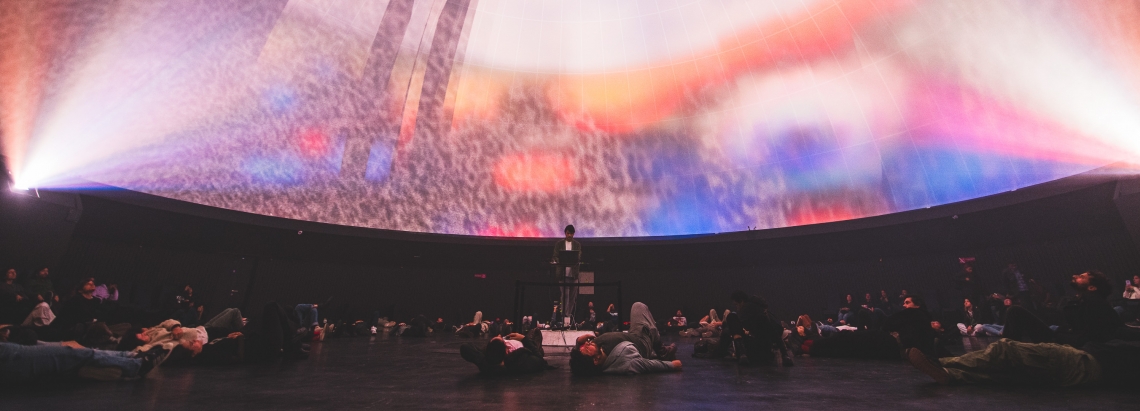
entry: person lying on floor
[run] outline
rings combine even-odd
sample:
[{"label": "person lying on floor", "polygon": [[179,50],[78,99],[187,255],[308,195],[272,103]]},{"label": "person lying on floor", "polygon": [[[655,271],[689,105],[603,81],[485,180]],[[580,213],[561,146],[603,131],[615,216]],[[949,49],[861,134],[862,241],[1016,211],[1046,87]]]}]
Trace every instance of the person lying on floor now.
[{"label": "person lying on floor", "polygon": [[474,343],[463,344],[460,348],[460,354],[465,360],[474,364],[478,367],[480,374],[487,375],[514,375],[539,372],[551,368],[545,360],[542,346],[542,335],[540,329],[533,329],[526,335],[511,333],[505,337],[493,337],[482,349]]},{"label": "person lying on floor", "polygon": [[76,376],[86,379],[105,380],[131,379],[145,376],[163,360],[167,352],[160,348],[144,353],[99,350],[84,347],[73,341],[59,343],[49,342],[39,342],[34,345],[24,345],[0,340],[0,381],[9,382],[24,382]]},{"label": "person lying on floor", "polygon": [[489,322],[482,321],[482,312],[478,310],[475,314],[472,322],[460,326],[455,332],[456,336],[468,338],[478,337],[486,333],[489,328]]},{"label": "person lying on floor", "polygon": [[633,304],[630,314],[630,329],[628,333],[612,332],[599,335],[583,335],[578,338],[570,354],[570,365],[572,373],[579,375],[620,374],[630,375],[643,373],[681,371],[681,362],[675,359],[676,345],[662,346],[659,333],[652,316],[645,304],[638,302]]},{"label": "person lying on floor", "polygon": [[961,356],[932,359],[913,347],[907,351],[907,359],[916,368],[940,384],[1022,384],[1040,386],[1068,387],[1097,384],[1117,384],[1132,387],[1140,380],[1140,342],[1134,341],[1113,340],[1103,343],[1091,342],[1078,349],[1068,345],[1049,343],[1025,343],[1003,338],[982,350],[971,352]]}]

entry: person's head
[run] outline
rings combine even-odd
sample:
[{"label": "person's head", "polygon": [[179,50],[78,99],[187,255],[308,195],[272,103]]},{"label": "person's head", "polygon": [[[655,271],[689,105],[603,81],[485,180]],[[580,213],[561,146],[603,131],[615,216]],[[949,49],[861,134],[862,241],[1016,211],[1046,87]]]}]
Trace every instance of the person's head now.
[{"label": "person's head", "polygon": [[880,293],[880,297],[883,298],[887,298],[888,296],[887,292],[885,290],[881,290]]},{"label": "person's head", "polygon": [[1010,298],[1004,298],[1003,301],[1003,306],[1008,307],[1013,305],[1013,300]]},{"label": "person's head", "polygon": [[587,304],[587,307],[592,308],[594,307],[594,303],[591,301],[590,300]]},{"label": "person's head", "polygon": [[37,274],[39,277],[44,278],[48,277],[49,273],[49,268],[45,267],[40,270]]},{"label": "person's head", "polygon": [[570,357],[569,364],[572,374],[579,376],[584,376],[601,375],[601,367],[595,364],[594,359],[581,353],[578,349],[570,351]]},{"label": "person's head", "polygon": [[853,297],[851,294],[847,294],[845,298],[846,301],[850,303],[851,302],[853,302]]},{"label": "person's head", "polygon": [[1132,281],[1132,285],[1135,286],[1140,287],[1140,275],[1134,275],[1131,280]]},{"label": "person's head", "polygon": [[682,311],[683,310],[677,310],[675,316],[679,316],[677,317],[683,316]]},{"label": "person's head", "polygon": [[812,327],[813,323],[811,319],[807,314],[803,314],[798,317],[796,321],[797,327],[803,327],[808,328]]},{"label": "person's head", "polygon": [[118,347],[119,350],[126,351],[131,350],[146,343],[150,340],[148,335],[144,333],[140,327],[131,327],[123,336]]},{"label": "person's head", "polygon": [[575,233],[575,227],[572,225],[567,225],[564,230],[565,238],[567,239],[571,239],[574,237]]},{"label": "person's head", "polygon": [[1111,291],[1111,284],[1104,274],[1096,270],[1092,270],[1087,272],[1079,274],[1073,276],[1071,282],[1071,286],[1077,290],[1078,295],[1084,296],[1089,295],[1093,295],[1101,297],[1106,297],[1110,295]]},{"label": "person's head", "polygon": [[96,287],[95,282],[93,278],[87,278],[80,283],[76,290],[76,293],[86,296],[89,296],[94,293]]},{"label": "person's head", "polygon": [[5,280],[10,282],[15,280],[17,277],[17,271],[13,268],[11,268],[6,271]]},{"label": "person's head", "polygon": [[445,321],[441,318],[443,317],[437,317],[437,318],[436,322],[438,323],[442,323]]},{"label": "person's head", "polygon": [[871,293],[866,293],[865,296],[865,300],[867,301],[871,301],[872,299],[872,297]]},{"label": "person's head", "polygon": [[184,286],[183,291],[187,293],[188,294],[192,294],[193,290],[192,286],[188,284]]},{"label": "person's head", "polygon": [[594,342],[594,336],[589,335],[579,337],[574,348],[570,354],[570,365],[572,373],[579,375],[595,375],[601,373],[601,365],[605,359],[605,354]]},{"label": "person's head", "polygon": [[906,289],[902,289],[900,293],[900,295],[904,296],[908,295],[908,293]]},{"label": "person's head", "polygon": [[921,297],[917,296],[909,296],[903,300],[903,305],[904,309],[920,309],[925,307],[924,301]]},{"label": "person's head", "polygon": [[973,306],[971,300],[967,298],[968,299],[964,299],[963,304],[964,309],[969,310],[973,308]]},{"label": "person's head", "polygon": [[732,293],[730,297],[731,301],[735,305],[737,309],[740,309],[745,303],[749,301],[749,296],[744,291],[738,290]]}]

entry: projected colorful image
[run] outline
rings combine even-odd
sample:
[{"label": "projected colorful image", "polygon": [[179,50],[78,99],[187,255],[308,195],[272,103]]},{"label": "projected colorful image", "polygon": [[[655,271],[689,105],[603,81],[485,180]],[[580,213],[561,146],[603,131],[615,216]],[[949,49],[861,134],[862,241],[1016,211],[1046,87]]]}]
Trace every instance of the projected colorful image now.
[{"label": "projected colorful image", "polygon": [[0,137],[16,186],[44,188],[114,186],[217,207],[302,220],[395,230],[489,236],[558,236],[569,222],[585,237],[682,235],[785,227],[868,217],[968,200],[1140,159],[1140,4],[1134,1],[970,0],[613,1],[609,0],[373,0],[175,1],[40,0],[0,2]]}]

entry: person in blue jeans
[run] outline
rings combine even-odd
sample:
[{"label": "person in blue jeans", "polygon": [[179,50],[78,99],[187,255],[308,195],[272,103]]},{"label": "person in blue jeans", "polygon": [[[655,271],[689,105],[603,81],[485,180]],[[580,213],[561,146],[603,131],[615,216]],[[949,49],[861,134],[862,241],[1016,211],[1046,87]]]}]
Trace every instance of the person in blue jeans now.
[{"label": "person in blue jeans", "polygon": [[[30,381],[60,376],[77,375],[83,376],[85,370],[90,375],[111,376],[103,379],[134,378],[144,376],[162,359],[163,350],[154,350],[140,356],[128,351],[107,351],[87,348],[71,343],[40,343],[36,345],[23,345],[0,341],[0,380],[7,382],[15,382]],[[107,374],[107,370],[114,371]]]},{"label": "person in blue jeans", "polygon": [[298,317],[299,324],[304,327],[313,328],[319,324],[318,308],[318,304],[297,304],[295,307],[295,311]]}]

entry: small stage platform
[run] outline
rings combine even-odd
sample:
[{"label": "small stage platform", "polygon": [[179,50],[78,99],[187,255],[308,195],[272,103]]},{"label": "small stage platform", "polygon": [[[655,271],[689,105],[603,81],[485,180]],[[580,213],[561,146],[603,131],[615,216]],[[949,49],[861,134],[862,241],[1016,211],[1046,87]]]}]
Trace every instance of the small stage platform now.
[{"label": "small stage platform", "polygon": [[593,332],[589,331],[561,330],[542,330],[542,345],[545,346],[566,347],[570,347],[574,346],[576,339],[582,335],[593,335]]}]

